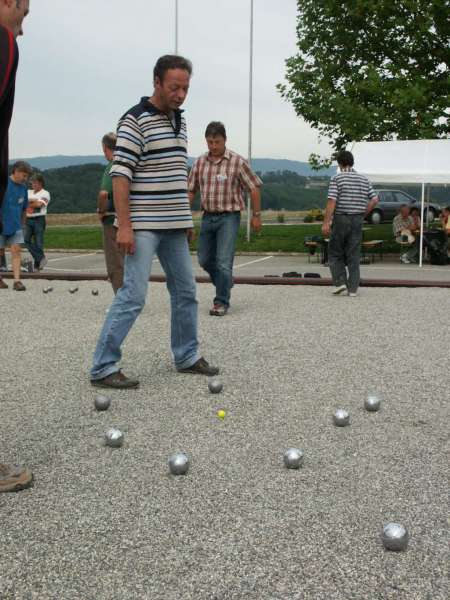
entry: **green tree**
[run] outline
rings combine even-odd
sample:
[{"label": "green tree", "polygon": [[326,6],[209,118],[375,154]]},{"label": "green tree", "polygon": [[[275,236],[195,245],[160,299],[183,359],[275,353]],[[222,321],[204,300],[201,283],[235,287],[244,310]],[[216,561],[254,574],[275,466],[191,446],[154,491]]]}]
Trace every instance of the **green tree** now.
[{"label": "green tree", "polygon": [[[298,116],[302,117],[322,135],[330,138],[333,149],[338,150],[351,141],[376,141],[394,139],[415,139],[448,137],[450,128],[450,0],[350,0],[346,2],[331,0],[298,0],[298,53],[286,61],[286,83],[277,86],[283,97],[291,102]],[[321,166],[320,156],[310,155],[311,165]]]}]

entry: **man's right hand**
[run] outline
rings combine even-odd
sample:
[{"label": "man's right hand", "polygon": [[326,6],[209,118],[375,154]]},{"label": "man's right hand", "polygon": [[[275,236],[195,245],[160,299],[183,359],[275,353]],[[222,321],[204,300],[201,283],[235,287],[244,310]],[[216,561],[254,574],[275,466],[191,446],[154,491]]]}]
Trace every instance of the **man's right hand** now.
[{"label": "man's right hand", "polygon": [[119,226],[117,234],[116,241],[118,247],[122,252],[126,254],[133,255],[135,251],[135,243],[133,230],[131,226],[121,227]]},{"label": "man's right hand", "polygon": [[330,234],[331,228],[330,223],[324,222],[322,226],[322,233],[325,238],[328,238]]}]

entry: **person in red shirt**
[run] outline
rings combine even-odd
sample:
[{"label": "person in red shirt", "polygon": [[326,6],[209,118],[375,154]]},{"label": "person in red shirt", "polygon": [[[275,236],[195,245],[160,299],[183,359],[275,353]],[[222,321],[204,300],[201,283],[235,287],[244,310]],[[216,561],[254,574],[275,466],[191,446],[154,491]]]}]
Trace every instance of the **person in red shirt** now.
[{"label": "person in red shirt", "polygon": [[[18,48],[15,38],[23,34],[22,23],[29,11],[29,0],[0,0],[0,209],[2,204],[8,182],[8,133],[14,105],[15,79],[18,62]],[[33,474],[28,468],[0,463],[0,492],[11,492],[21,490],[32,484]],[[0,221],[0,230],[2,226]]]}]

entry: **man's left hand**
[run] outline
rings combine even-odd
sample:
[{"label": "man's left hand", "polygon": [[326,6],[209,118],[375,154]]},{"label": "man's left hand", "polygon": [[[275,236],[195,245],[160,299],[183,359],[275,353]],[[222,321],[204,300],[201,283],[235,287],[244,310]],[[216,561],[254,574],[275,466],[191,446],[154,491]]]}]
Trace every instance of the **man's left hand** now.
[{"label": "man's left hand", "polygon": [[195,229],[191,228],[190,228],[186,230],[186,232],[188,243],[189,243],[193,242],[196,238]]},{"label": "man's left hand", "polygon": [[253,231],[258,232],[260,231],[262,227],[261,218],[260,216],[253,216],[251,220],[251,227]]}]

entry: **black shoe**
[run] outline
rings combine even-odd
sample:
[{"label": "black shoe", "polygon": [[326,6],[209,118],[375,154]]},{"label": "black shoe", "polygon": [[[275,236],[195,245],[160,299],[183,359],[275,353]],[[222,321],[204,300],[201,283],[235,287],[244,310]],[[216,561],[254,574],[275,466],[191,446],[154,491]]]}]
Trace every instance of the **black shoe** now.
[{"label": "black shoe", "polygon": [[202,357],[193,364],[193,365],[187,368],[177,370],[181,373],[187,373],[204,375],[209,376],[216,376],[219,372],[219,368],[217,367],[210,366],[208,362]]},{"label": "black shoe", "polygon": [[103,378],[92,380],[90,381],[93,386],[105,388],[122,389],[130,389],[135,388],[139,386],[139,381],[136,379],[126,377],[120,370]]}]

